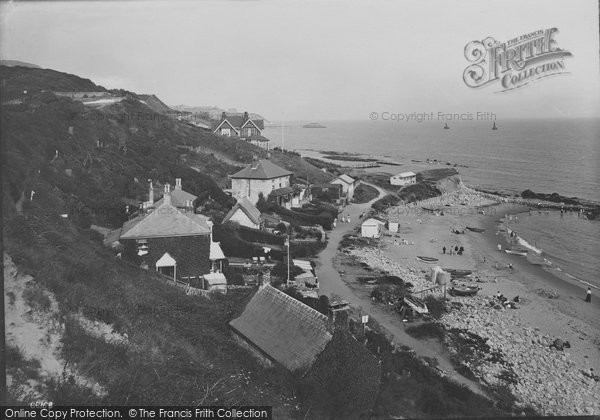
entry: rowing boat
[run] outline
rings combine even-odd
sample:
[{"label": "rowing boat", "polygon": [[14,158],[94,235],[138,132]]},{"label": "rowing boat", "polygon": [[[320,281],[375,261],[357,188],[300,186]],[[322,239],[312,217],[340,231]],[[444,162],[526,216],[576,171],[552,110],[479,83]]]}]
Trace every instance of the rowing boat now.
[{"label": "rowing boat", "polygon": [[464,277],[469,275],[472,274],[472,270],[460,269],[444,268],[443,270],[450,273],[453,278],[456,277]]},{"label": "rowing boat", "polygon": [[451,295],[456,296],[473,296],[478,292],[479,288],[476,286],[471,286],[459,285],[453,287],[448,291]]},{"label": "rowing boat", "polygon": [[478,228],[472,227],[468,227],[467,225],[466,229],[470,231],[478,233],[482,233],[485,232],[485,229]]},{"label": "rowing boat", "polygon": [[421,261],[427,263],[434,263],[440,261],[436,258],[423,256],[417,256],[416,258]]}]

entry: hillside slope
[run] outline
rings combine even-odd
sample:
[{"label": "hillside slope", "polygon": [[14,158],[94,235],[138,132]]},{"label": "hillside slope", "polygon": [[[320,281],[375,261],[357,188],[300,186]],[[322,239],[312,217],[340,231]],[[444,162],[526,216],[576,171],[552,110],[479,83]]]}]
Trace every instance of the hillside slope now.
[{"label": "hillside slope", "polygon": [[[23,103],[2,107],[2,135],[7,159],[4,167],[3,191],[9,202],[15,203],[26,193],[36,189],[36,183],[43,182],[53,186],[59,194],[71,196],[72,205],[80,210],[86,207],[94,214],[89,223],[117,227],[124,219],[124,203],[139,202],[147,199],[147,179],[173,183],[175,178],[182,178],[184,189],[200,197],[201,203],[209,198],[217,203],[217,209],[225,213],[232,205],[232,200],[221,191],[228,184],[228,177],[256,157],[265,158],[268,152],[243,141],[220,137],[201,129],[180,122],[170,116],[154,111],[136,94],[129,92],[124,95],[125,99],[101,108],[86,107],[80,102],[54,96],[48,89],[103,91],[102,87],[95,85],[91,81],[51,70],[0,67],[0,74],[7,92],[19,93]],[[304,177],[308,176],[314,182],[332,178],[295,155],[274,152],[272,160]],[[71,208],[55,209],[63,213],[71,213]],[[26,87],[27,95],[21,93]],[[89,219],[90,214],[81,216]]]},{"label": "hillside slope", "polygon": [[[210,300],[186,295],[153,272],[141,270],[118,259],[102,245],[101,237],[89,228],[92,223],[110,227],[118,226],[126,219],[125,204],[145,200],[148,178],[164,183],[182,177],[184,189],[198,195],[201,203],[211,202],[210,208],[225,213],[233,202],[219,187],[229,175],[256,156],[265,157],[267,152],[242,141],[220,137],[177,121],[146,106],[135,93],[124,92],[122,101],[99,108],[87,108],[80,102],[54,96],[51,91],[104,91],[91,81],[55,71],[2,66],[0,72],[5,90],[21,100],[2,107],[1,117],[4,250],[20,274],[16,278],[28,278],[27,283],[6,291],[5,302],[13,307],[21,329],[41,329],[53,344],[47,348],[60,353],[51,359],[66,362],[61,369],[46,369],[47,362],[35,360],[36,353],[26,351],[27,345],[14,339],[7,355],[11,403],[27,403],[36,396],[23,391],[31,389],[56,404],[162,404],[181,405],[212,404],[258,404],[274,406],[277,417],[293,418],[298,414],[297,385],[285,371],[263,369],[252,356],[234,343],[227,325],[242,309],[252,290],[239,290]],[[301,175],[329,177],[292,154],[275,153],[273,157],[290,169],[301,168]],[[104,328],[122,340],[115,343],[100,333]],[[228,157],[226,163],[216,155]]]}]

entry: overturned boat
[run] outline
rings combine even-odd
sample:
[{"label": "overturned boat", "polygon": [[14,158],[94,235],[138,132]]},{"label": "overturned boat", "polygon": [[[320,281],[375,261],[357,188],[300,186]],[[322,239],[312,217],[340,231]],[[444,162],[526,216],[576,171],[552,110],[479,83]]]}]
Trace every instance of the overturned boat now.
[{"label": "overturned boat", "polygon": [[424,301],[412,295],[406,295],[404,298],[404,303],[410,307],[411,309],[420,314],[425,314],[429,313],[428,308]]}]

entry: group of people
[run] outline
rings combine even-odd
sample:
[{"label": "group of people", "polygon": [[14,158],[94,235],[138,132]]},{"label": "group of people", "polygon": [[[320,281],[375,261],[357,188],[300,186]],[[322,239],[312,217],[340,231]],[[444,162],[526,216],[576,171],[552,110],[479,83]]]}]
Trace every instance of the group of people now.
[{"label": "group of people", "polygon": [[518,295],[511,301],[510,301],[503,295],[498,290],[496,297],[499,302],[505,307],[513,309],[517,309],[516,303],[520,302],[520,299]]},{"label": "group of people", "polygon": [[[344,215],[343,213],[340,218],[340,221],[343,223],[350,223],[350,215],[348,214]],[[337,216],[333,221],[332,226],[335,228],[337,224]]]},{"label": "group of people", "polygon": [[448,255],[454,255],[452,254],[462,255],[464,251],[464,247],[462,246],[455,245],[454,247],[450,246],[447,250],[446,246],[443,246],[442,250],[443,254],[446,254],[448,250]]}]

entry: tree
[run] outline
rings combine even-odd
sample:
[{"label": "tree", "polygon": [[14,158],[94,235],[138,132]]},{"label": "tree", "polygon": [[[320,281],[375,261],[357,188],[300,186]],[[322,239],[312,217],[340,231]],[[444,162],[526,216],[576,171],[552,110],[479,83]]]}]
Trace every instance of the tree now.
[{"label": "tree", "polygon": [[262,212],[267,211],[269,206],[262,192],[260,194],[259,192],[258,200],[256,206],[256,208]]},{"label": "tree", "polygon": [[317,310],[321,313],[325,315],[328,315],[329,305],[329,299],[326,295],[323,295],[319,296],[318,306]]}]

